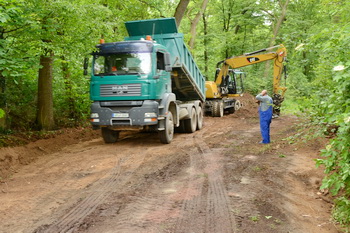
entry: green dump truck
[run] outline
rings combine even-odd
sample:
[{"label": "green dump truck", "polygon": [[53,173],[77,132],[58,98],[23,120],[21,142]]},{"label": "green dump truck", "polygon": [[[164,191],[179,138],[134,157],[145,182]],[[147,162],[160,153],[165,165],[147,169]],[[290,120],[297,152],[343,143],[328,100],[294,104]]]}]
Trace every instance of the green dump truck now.
[{"label": "green dump truck", "polygon": [[104,43],[97,45],[97,51],[93,53],[92,72],[90,86],[90,95],[93,102],[91,106],[91,123],[94,129],[101,129],[103,139],[107,143],[112,143],[117,141],[121,131],[130,130],[149,130],[158,132],[160,141],[166,144],[172,141],[176,126],[184,132],[191,133],[202,128],[203,122],[203,113],[205,98],[205,79],[193,59],[183,40],[183,34],[178,33],[174,17],[148,20],[132,21],[124,23],[129,35],[123,42]]}]

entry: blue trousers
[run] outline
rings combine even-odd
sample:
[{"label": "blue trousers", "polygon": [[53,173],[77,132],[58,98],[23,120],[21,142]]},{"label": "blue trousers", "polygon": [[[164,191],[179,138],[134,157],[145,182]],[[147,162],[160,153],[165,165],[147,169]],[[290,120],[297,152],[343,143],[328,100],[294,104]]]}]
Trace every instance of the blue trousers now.
[{"label": "blue trousers", "polygon": [[270,110],[270,107],[267,111],[263,111],[259,110],[260,125],[260,129],[262,137],[262,143],[266,144],[269,143],[270,143],[270,126],[272,118],[272,107]]}]

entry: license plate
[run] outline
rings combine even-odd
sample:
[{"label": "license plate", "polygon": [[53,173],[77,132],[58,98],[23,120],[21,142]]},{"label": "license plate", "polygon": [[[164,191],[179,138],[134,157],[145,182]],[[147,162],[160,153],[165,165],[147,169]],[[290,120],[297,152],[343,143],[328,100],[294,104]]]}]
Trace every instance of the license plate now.
[{"label": "license plate", "polygon": [[129,114],[127,113],[114,113],[113,112],[112,117],[119,118],[128,118],[129,116]]}]

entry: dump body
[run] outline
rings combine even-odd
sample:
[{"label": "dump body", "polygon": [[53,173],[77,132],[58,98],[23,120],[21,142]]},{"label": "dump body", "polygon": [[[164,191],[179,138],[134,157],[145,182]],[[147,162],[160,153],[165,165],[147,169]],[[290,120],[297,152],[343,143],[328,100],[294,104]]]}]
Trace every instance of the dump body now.
[{"label": "dump body", "polygon": [[125,23],[129,36],[124,40],[139,40],[147,36],[151,36],[154,41],[158,44],[160,44],[167,48],[167,49],[170,54],[170,63],[173,69],[172,76],[172,90],[176,95],[178,100],[192,100],[199,99],[203,101],[205,100],[205,79],[195,62],[191,54],[184,43],[184,37],[182,33],[178,33],[175,20],[174,18],[166,18],[164,19],[143,20],[137,21],[131,21]]},{"label": "dump body", "polygon": [[[93,53],[93,65],[90,86],[90,95],[93,102],[91,106],[91,122],[94,129],[101,129],[105,142],[114,142],[118,139],[120,130],[149,129],[153,131],[158,131],[161,142],[168,143],[172,140],[174,127],[180,127],[190,133],[202,127],[203,112],[205,97],[205,80],[194,61],[192,56],[183,41],[183,34],[177,32],[174,18],[126,22],[129,35],[123,42],[104,43],[97,46],[97,51]],[[153,36],[152,40],[145,39],[148,35]]]}]

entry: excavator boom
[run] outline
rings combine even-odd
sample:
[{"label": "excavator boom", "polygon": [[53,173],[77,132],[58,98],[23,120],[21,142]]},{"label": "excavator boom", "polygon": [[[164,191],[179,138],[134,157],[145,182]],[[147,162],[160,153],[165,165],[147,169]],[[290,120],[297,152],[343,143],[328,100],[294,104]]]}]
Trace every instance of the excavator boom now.
[{"label": "excavator boom", "polygon": [[[264,62],[270,60],[274,60],[274,64],[273,91],[274,94],[278,94],[281,89],[283,96],[287,88],[280,86],[280,83],[283,70],[283,62],[285,61],[287,54],[286,48],[282,45],[272,47],[268,48],[259,50],[254,52],[244,54],[244,55],[233,57],[228,58],[218,63],[218,65],[223,64],[219,73],[215,81],[216,85],[220,85],[222,81],[222,77],[224,77],[227,75],[229,68],[235,69],[240,68],[258,63]],[[257,54],[262,52],[271,50],[277,48],[279,48],[275,52],[271,52],[263,54]]]}]

